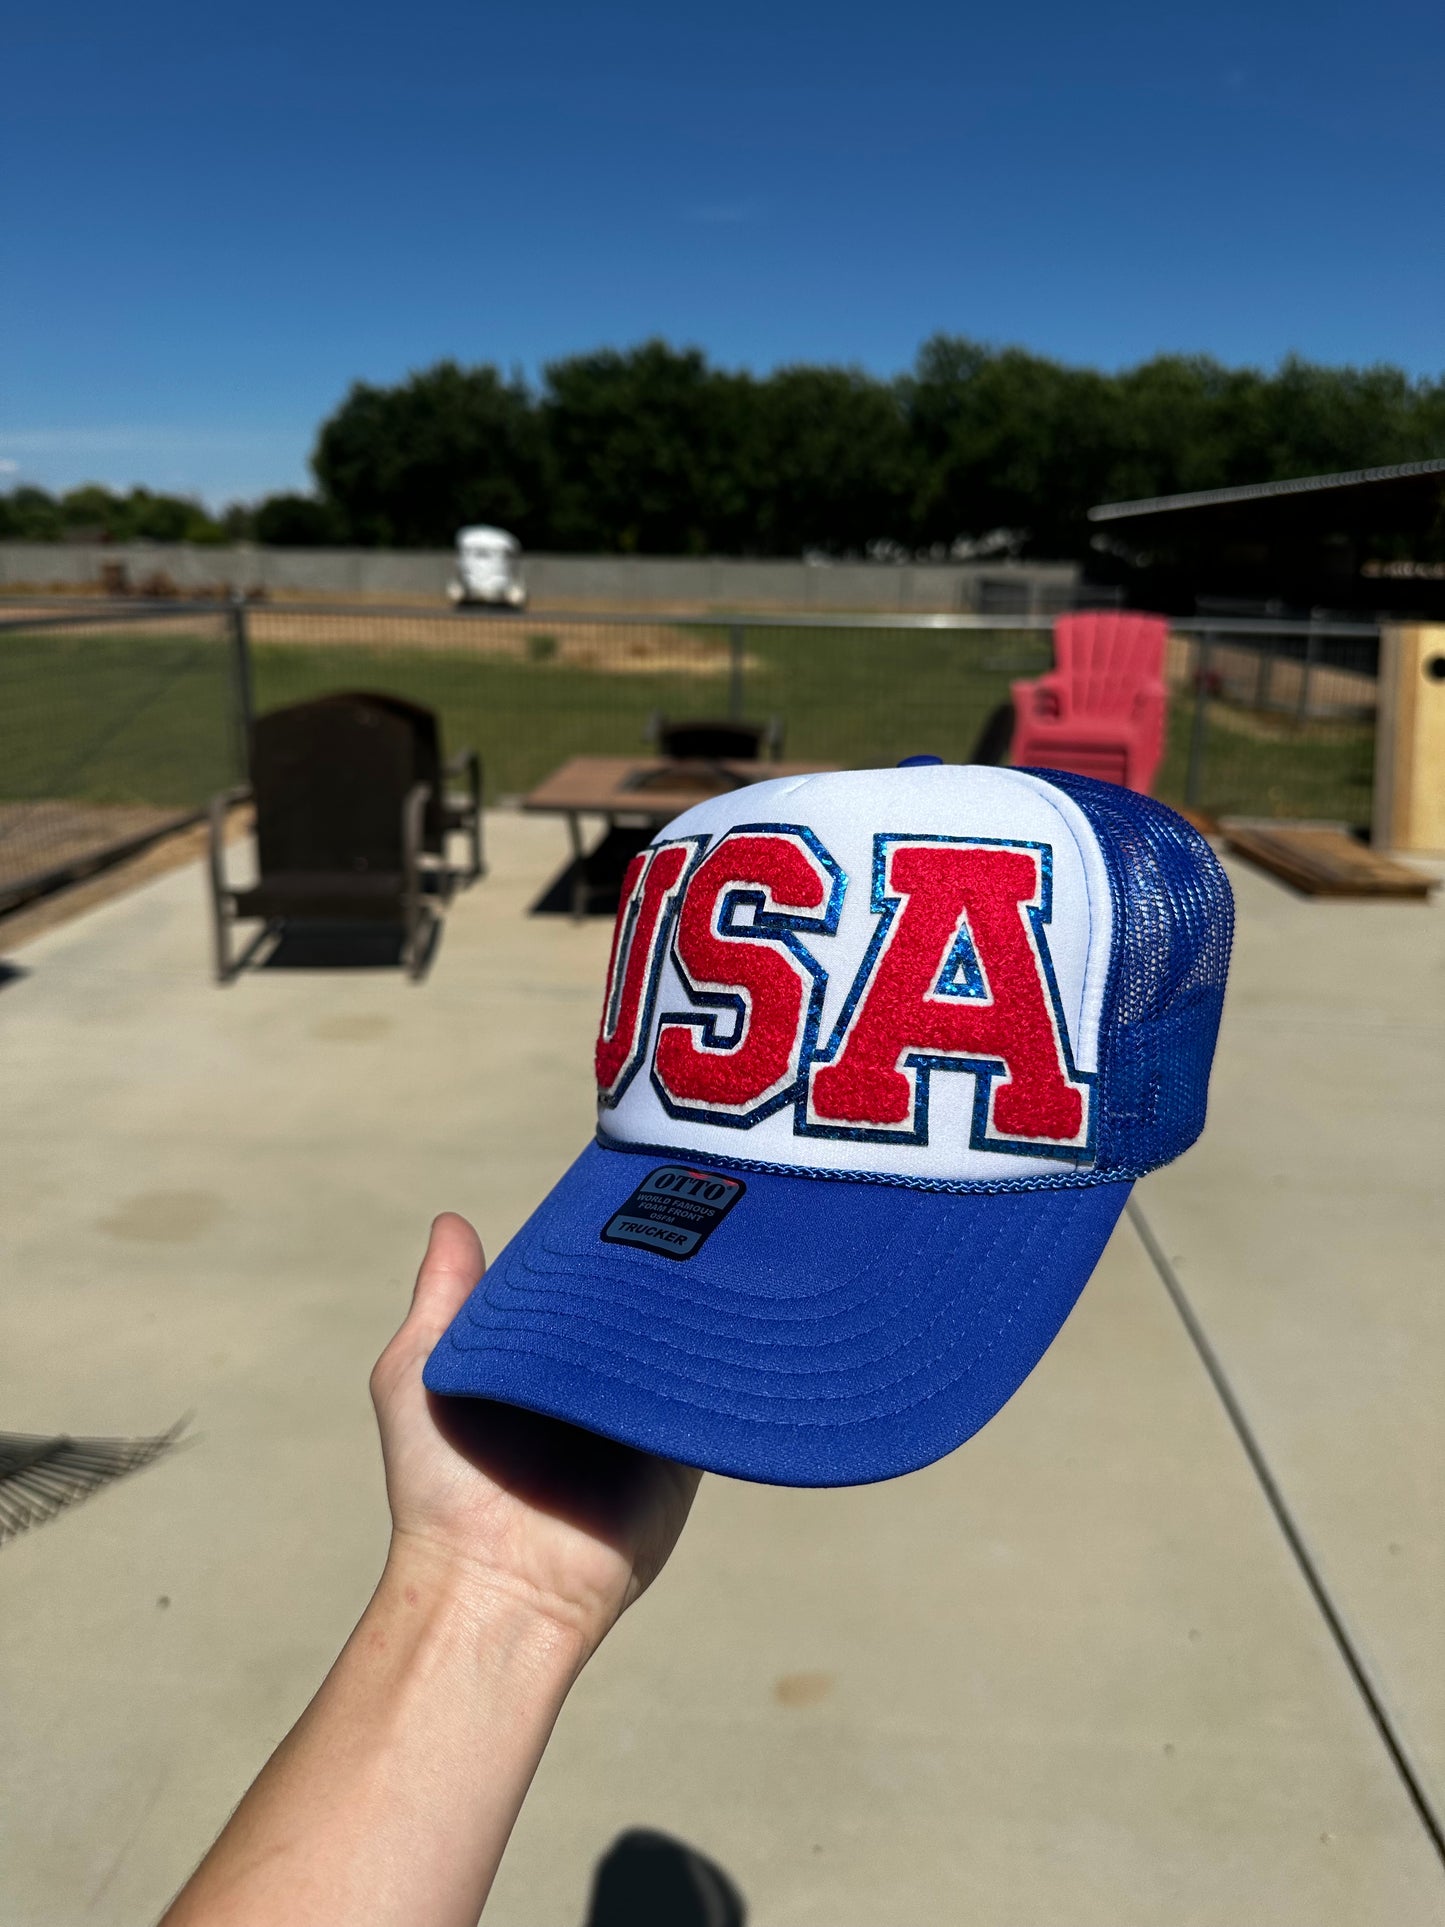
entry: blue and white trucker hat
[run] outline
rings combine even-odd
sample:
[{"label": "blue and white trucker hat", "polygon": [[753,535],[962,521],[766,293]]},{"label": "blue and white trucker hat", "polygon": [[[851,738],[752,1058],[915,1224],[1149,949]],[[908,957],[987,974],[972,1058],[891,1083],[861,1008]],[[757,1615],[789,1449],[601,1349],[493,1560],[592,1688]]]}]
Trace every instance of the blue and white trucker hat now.
[{"label": "blue and white trucker hat", "polygon": [[774,779],[709,799],[676,818],[631,863],[623,887],[596,1050],[598,1134],[491,1267],[430,1357],[427,1387],[525,1406],[675,1460],[748,1479],[801,1486],[861,1483],[904,1473],[952,1451],[1000,1409],[1048,1348],[1096,1264],[1136,1177],[1179,1156],[1201,1131],[1232,935],[1232,895],[1221,867],[1196,830],[1159,802],[1107,783],[1056,772],[938,764]]}]

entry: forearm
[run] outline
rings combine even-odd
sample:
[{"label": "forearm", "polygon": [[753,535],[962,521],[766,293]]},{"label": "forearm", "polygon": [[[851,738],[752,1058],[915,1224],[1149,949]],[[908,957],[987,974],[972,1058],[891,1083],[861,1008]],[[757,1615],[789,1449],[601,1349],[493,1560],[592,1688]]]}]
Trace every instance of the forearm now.
[{"label": "forearm", "polygon": [[568,1688],[587,1656],[584,1639],[522,1601],[420,1547],[395,1546],[378,1590],[320,1691],[247,1795],[207,1857],[165,1917],[165,1927],[472,1927],[486,1898],[510,1831]]}]

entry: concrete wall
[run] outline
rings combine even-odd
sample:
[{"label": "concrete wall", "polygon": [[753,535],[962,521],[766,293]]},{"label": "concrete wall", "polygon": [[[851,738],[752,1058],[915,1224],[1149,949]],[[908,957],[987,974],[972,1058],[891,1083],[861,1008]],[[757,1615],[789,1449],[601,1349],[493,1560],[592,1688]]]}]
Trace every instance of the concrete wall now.
[{"label": "concrete wall", "polygon": [[[571,606],[689,609],[765,609],[1050,614],[1069,606],[1079,580],[1076,565],[1066,563],[840,564],[817,566],[795,561],[528,554],[522,563],[531,601],[538,608]],[[133,589],[161,576],[185,594],[224,586],[286,598],[443,599],[454,562],[450,552],[273,549],[181,545],[92,545],[0,542],[0,589],[98,588],[106,565],[123,567]]]}]

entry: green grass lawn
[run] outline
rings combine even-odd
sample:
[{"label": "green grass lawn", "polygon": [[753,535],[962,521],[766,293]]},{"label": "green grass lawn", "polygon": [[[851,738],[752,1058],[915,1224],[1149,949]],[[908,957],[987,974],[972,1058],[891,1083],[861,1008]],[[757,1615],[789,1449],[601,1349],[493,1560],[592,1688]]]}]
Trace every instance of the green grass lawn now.
[{"label": "green grass lawn", "polygon": [[215,790],[237,780],[230,655],[214,634],[169,630],[144,634],[0,633],[0,797],[7,801],[64,798],[96,803],[142,803],[179,808],[203,804]]},{"label": "green grass lawn", "polygon": [[[447,745],[474,744],[484,756],[490,795],[524,793],[567,756],[579,753],[645,754],[647,721],[656,710],[675,717],[725,714],[729,696],[723,654],[716,674],[608,672],[545,659],[460,658],[452,653],[271,645],[254,650],[256,701],[262,709],[340,687],[372,687],[410,696],[439,710]],[[751,630],[746,638],[745,711],[751,718],[783,717],[785,757],[862,766],[891,763],[906,754],[932,752],[954,761],[967,757],[988,711],[1008,695],[1009,678],[1048,666],[1047,643],[1031,637],[966,639],[925,633]]]},{"label": "green grass lawn", "polygon": [[[0,797],[43,796],[184,806],[232,781],[229,654],[203,620],[197,630],[57,635],[44,632],[0,634]],[[372,687],[404,694],[438,709],[449,749],[472,743],[483,753],[490,796],[523,793],[570,754],[642,752],[649,714],[718,715],[726,711],[728,689],[721,651],[717,673],[582,668],[539,645],[523,659],[434,649],[272,644],[253,651],[255,700],[261,710],[342,687]],[[1031,633],[749,629],[744,709],[751,718],[783,717],[786,756],[852,766],[887,765],[912,752],[966,759],[990,710],[1006,699],[1012,678],[1037,674],[1049,664],[1048,639]],[[1369,723],[1296,723],[1212,703],[1201,802],[1210,811],[1369,819],[1372,737]],[[1183,801],[1192,704],[1175,702],[1159,792],[1166,800]]]},{"label": "green grass lawn", "polygon": [[[1375,729],[1370,721],[1311,721],[1300,725],[1290,714],[1254,712],[1215,698],[1208,706],[1200,806],[1216,817],[1232,815],[1340,820],[1355,826],[1368,826],[1371,817]],[[1186,697],[1171,704],[1165,757],[1154,789],[1163,800],[1176,804],[1184,802],[1194,701]]]},{"label": "green grass lawn", "polygon": [[[783,717],[786,757],[861,767],[892,764],[905,755],[930,751],[952,761],[967,759],[989,712],[1008,697],[1012,679],[1040,674],[1050,662],[1049,639],[1038,634],[759,629],[746,632],[745,710],[751,718]],[[448,744],[473,743],[484,753],[489,795],[521,794],[572,753],[641,753],[649,714],[723,714],[728,696],[726,677],[602,673],[551,661],[463,660],[444,654],[278,646],[255,651],[257,702],[263,708],[341,686],[371,686],[409,695],[440,711]],[[1201,803],[1213,813],[1335,817],[1364,825],[1370,817],[1374,730],[1368,722],[1296,724],[1291,717],[1257,716],[1216,700],[1209,710]],[[1166,755],[1156,790],[1166,801],[1183,802],[1193,705],[1187,698],[1172,704]]]}]

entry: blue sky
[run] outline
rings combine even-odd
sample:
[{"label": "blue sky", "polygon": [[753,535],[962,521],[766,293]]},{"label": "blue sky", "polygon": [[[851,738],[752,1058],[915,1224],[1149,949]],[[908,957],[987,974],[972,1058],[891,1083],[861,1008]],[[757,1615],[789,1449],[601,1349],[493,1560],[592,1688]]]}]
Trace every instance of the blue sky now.
[{"label": "blue sky", "polygon": [[551,356],[658,335],[758,371],[792,360],[845,361],[890,374],[938,329],[1113,368],[1168,349],[1269,365],[1291,349],[1325,361],[1395,361],[1422,375],[1445,372],[1445,8],[1426,3],[1022,4],[633,4],[620,9],[538,0],[514,6],[253,1],[244,9],[73,1],[9,16],[0,147],[0,482],[147,484],[223,500],[304,483],[313,430],[356,377],[386,383],[446,355],[535,371]]}]

